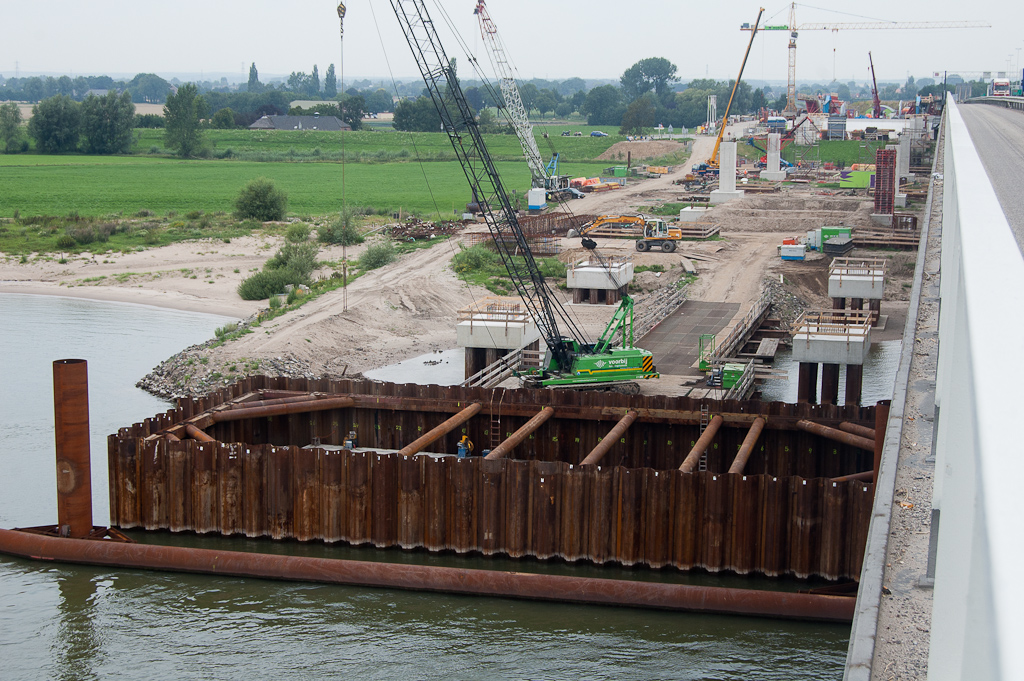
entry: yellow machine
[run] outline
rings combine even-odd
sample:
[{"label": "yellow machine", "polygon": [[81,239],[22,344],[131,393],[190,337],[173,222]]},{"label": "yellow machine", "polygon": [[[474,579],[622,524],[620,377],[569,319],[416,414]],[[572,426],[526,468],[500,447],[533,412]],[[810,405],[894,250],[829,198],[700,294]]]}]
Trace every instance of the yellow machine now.
[{"label": "yellow machine", "polygon": [[636,215],[602,215],[583,227],[581,235],[586,237],[603,236],[635,236],[639,230],[641,238],[636,241],[636,250],[642,252],[650,250],[660,250],[669,254],[676,249],[676,242],[683,238],[681,230],[670,226],[660,218],[638,214]]},{"label": "yellow machine", "polygon": [[679,228],[670,226],[660,219],[647,221],[644,228],[643,238],[636,241],[636,250],[642,252],[659,249],[667,254],[675,251],[677,242],[684,238]]}]

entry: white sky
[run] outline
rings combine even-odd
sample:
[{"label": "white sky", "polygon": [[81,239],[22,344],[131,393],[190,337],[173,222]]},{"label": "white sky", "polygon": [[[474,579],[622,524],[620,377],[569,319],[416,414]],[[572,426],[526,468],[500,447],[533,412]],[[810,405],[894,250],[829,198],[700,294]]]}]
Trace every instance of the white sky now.
[{"label": "white sky", "polygon": [[[330,63],[340,64],[341,49],[335,0],[222,0],[155,2],[140,0],[49,0],[32,2],[3,0],[0,9],[4,35],[0,43],[0,73],[4,76],[46,74],[59,75],[156,73],[167,78],[236,74],[228,80],[246,80],[249,64],[255,61],[262,80],[318,66],[322,78]],[[757,18],[758,1],[736,0],[727,3],[654,0],[490,0],[486,5],[522,78],[616,78],[639,58],[664,57],[675,63],[683,80],[708,76],[718,79],[735,78],[749,35],[738,27]],[[1013,70],[1021,63],[1023,3],[1015,0],[979,0],[969,3],[946,0],[906,3],[877,0],[839,3],[819,0],[816,6],[797,5],[797,23],[827,22],[980,20],[993,25],[988,29],[803,31],[798,39],[797,72],[798,81],[868,80],[868,51],[872,51],[879,80],[904,82],[908,74],[920,78],[945,70],[971,72]],[[345,83],[362,78],[412,78],[418,75],[389,3],[383,0],[348,0],[344,44]],[[457,57],[462,78],[472,78],[463,51],[448,31],[435,2],[440,2],[469,46],[491,72],[472,10],[476,0],[427,0],[448,55]],[[758,34],[744,75],[749,79],[786,80],[788,33],[777,31]],[[788,2],[767,5],[762,25],[788,22]]]}]

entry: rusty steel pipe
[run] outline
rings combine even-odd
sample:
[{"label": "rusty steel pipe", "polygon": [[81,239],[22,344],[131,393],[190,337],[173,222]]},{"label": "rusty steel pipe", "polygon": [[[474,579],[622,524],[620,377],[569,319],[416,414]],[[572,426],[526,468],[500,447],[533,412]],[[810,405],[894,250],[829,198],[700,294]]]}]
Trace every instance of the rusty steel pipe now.
[{"label": "rusty steel pipe", "polygon": [[636,411],[630,410],[625,414],[609,432],[590,452],[579,465],[594,465],[598,464],[611,448],[622,436],[635,420],[638,415]]},{"label": "rusty steel pipe", "polygon": [[843,622],[852,622],[856,599],[852,597],[555,575],[266,554],[91,540],[64,539],[10,530],[0,530],[0,552],[31,559],[106,566],[360,586],[566,602],[573,602],[682,611]]},{"label": "rusty steel pipe", "polygon": [[875,441],[876,433],[875,429],[849,422],[842,422],[839,426],[840,430],[865,438]]},{"label": "rusty steel pipe", "polygon": [[865,471],[863,472],[837,477],[831,478],[831,481],[836,482],[857,481],[870,482],[874,480],[874,471]]},{"label": "rusty steel pipe", "polygon": [[[325,398],[307,394],[289,397],[259,400],[248,402],[240,402],[229,405],[228,410],[234,410],[270,406],[284,404],[289,404],[315,400]],[[333,395],[330,397],[337,397],[341,395]]]},{"label": "rusty steel pipe", "polygon": [[759,417],[754,420],[751,426],[741,445],[739,450],[728,471],[728,473],[742,474],[746,464],[759,437],[765,425],[765,418]]},{"label": "rusty steel pipe", "polygon": [[724,421],[721,415],[715,415],[680,466],[679,470],[686,473],[692,473],[697,467],[701,454],[709,447],[712,440]]},{"label": "rusty steel pipe", "polygon": [[53,361],[57,506],[59,532],[64,536],[85,537],[92,531],[92,508],[87,361],[79,359],[64,359]]},{"label": "rusty steel pipe", "polygon": [[412,456],[464,423],[478,413],[482,407],[480,403],[474,403],[456,414],[400,450],[399,454],[405,456]]},{"label": "rusty steel pipe", "polygon": [[873,454],[874,454],[873,463],[874,480],[877,481],[880,469],[881,460],[886,434],[890,410],[891,400],[881,400],[876,403],[875,414],[875,432]]},{"label": "rusty steel pipe", "polygon": [[541,411],[532,418],[509,437],[489,452],[485,458],[489,460],[501,459],[509,455],[514,448],[520,444],[533,432],[554,415],[554,409],[550,407],[544,407]]},{"label": "rusty steel pipe", "polygon": [[838,442],[869,451],[874,451],[875,447],[874,441],[840,430],[826,426],[807,420],[801,420],[796,423],[798,429]]},{"label": "rusty steel pipe", "polygon": [[190,423],[185,425],[186,432],[191,438],[201,442],[212,442],[216,441],[214,437],[211,436],[204,431],[193,424]]},{"label": "rusty steel pipe", "polygon": [[211,418],[215,423],[240,420],[248,418],[258,418],[321,411],[338,408],[348,408],[354,406],[354,400],[350,397],[336,397],[316,400],[307,398],[302,401],[290,403],[225,410],[211,413]]}]

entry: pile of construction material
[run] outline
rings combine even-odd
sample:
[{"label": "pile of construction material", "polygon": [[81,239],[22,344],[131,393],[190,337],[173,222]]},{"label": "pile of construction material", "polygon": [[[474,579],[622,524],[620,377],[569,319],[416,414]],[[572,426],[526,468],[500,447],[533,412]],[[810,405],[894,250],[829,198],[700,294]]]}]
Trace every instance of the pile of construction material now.
[{"label": "pile of construction material", "polygon": [[414,217],[410,217],[403,223],[388,225],[385,230],[394,240],[409,241],[451,236],[464,228],[466,223],[462,221],[448,221],[436,222],[424,221]]}]

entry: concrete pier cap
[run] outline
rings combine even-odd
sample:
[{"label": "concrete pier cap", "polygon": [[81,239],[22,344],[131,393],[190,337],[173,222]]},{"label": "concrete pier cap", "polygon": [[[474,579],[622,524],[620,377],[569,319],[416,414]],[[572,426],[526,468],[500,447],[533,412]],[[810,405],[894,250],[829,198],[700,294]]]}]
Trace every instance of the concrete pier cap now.
[{"label": "concrete pier cap", "polygon": [[458,312],[457,343],[459,347],[517,350],[541,339],[539,329],[519,298],[490,296],[474,302]]},{"label": "concrete pier cap", "polygon": [[806,363],[840,364],[847,365],[862,365],[866,359],[871,343],[871,313],[866,311],[842,310],[814,310],[805,312],[793,326],[793,360]]},{"label": "concrete pier cap", "polygon": [[632,282],[634,277],[634,265],[631,259],[618,257],[605,258],[603,262],[595,258],[588,258],[582,259],[570,265],[567,269],[567,286],[570,290],[578,289],[618,290]]},{"label": "concrete pier cap", "polygon": [[833,260],[829,269],[828,295],[832,298],[846,298],[878,300],[883,299],[887,261],[883,258],[858,258],[840,257]]}]

